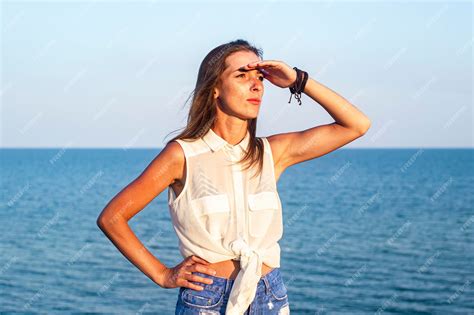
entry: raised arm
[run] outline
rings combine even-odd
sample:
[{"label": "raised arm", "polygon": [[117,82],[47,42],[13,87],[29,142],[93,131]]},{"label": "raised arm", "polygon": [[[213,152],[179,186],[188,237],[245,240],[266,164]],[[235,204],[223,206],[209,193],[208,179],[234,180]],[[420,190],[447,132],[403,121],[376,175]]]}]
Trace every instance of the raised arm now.
[{"label": "raised arm", "polygon": [[304,92],[306,94],[319,104],[334,118],[335,122],[317,126],[301,131],[276,134],[268,137],[274,155],[275,163],[280,169],[284,169],[290,166],[301,162],[319,157],[335,150],[351,142],[365,134],[370,127],[371,123],[368,117],[366,116],[353,105],[344,98],[329,88],[309,77]]},{"label": "raised arm", "polygon": [[[287,167],[301,162],[319,157],[337,149],[365,134],[370,127],[371,123],[368,117],[366,116],[353,105],[344,98],[329,88],[309,77],[303,92],[320,105],[334,118],[335,122],[328,124],[316,126],[302,131],[291,132],[272,135],[266,138],[270,141],[274,159],[275,167],[281,172]],[[248,69],[260,68],[266,73],[265,78],[275,85],[282,88],[286,88],[292,85],[296,79],[296,71],[283,62],[274,60],[254,62],[244,67]]]}]

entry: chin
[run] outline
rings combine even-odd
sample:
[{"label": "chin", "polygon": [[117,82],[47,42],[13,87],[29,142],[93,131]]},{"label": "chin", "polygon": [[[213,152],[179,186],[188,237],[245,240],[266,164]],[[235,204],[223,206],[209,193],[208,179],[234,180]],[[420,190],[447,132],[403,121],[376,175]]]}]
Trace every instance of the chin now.
[{"label": "chin", "polygon": [[242,113],[241,117],[243,117],[245,119],[254,119],[258,117],[259,111],[258,109],[250,110],[245,113]]}]

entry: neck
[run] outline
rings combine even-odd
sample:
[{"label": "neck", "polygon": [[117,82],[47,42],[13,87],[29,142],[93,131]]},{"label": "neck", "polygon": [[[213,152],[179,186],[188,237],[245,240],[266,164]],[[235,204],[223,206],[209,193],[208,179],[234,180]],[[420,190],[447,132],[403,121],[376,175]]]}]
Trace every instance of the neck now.
[{"label": "neck", "polygon": [[227,142],[232,145],[235,145],[241,142],[245,137],[247,133],[247,123],[239,125],[225,126],[217,124],[216,125],[212,127],[212,129],[216,134],[222,138]]}]

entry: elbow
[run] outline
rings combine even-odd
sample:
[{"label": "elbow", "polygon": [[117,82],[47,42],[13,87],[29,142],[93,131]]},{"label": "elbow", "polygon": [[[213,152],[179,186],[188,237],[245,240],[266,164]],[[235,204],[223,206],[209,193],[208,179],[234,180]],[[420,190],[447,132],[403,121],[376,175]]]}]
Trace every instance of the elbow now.
[{"label": "elbow", "polygon": [[96,221],[96,225],[103,231],[105,230],[105,220],[101,217],[103,216],[99,216]]},{"label": "elbow", "polygon": [[357,129],[359,133],[361,136],[367,133],[367,132],[371,126],[371,121],[368,119],[366,119]]},{"label": "elbow", "polygon": [[96,224],[102,233],[109,238],[113,235],[116,234],[116,226],[115,226],[111,223],[110,219],[103,217],[99,216],[96,221]]},{"label": "elbow", "polygon": [[103,214],[103,213],[96,219],[96,224],[104,234],[108,235],[109,234],[114,233],[119,230],[120,230],[123,224],[127,225],[127,221],[117,214],[113,215]]},{"label": "elbow", "polygon": [[96,225],[104,232],[106,232],[109,226],[110,226],[111,220],[102,215],[101,215],[97,218],[96,223]]}]

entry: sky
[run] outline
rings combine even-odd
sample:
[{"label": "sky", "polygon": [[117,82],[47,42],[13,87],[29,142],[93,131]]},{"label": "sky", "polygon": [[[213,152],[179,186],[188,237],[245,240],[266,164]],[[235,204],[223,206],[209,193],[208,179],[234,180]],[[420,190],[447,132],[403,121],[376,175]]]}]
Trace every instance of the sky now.
[{"label": "sky", "polygon": [[[371,129],[364,135],[343,148],[473,148],[473,43],[473,2],[381,1],[329,1],[308,2],[272,1],[217,2],[109,1],[75,2],[1,1],[1,144],[1,148],[161,148],[185,126],[190,102],[185,103],[195,84],[200,63],[207,53],[216,46],[241,37],[263,50],[263,60],[278,60],[307,71],[310,77],[346,98],[372,121]],[[266,81],[265,92],[258,119],[257,136],[302,130],[335,121],[322,106],[304,94],[301,107],[295,99],[288,105],[290,90],[277,87]]]}]

